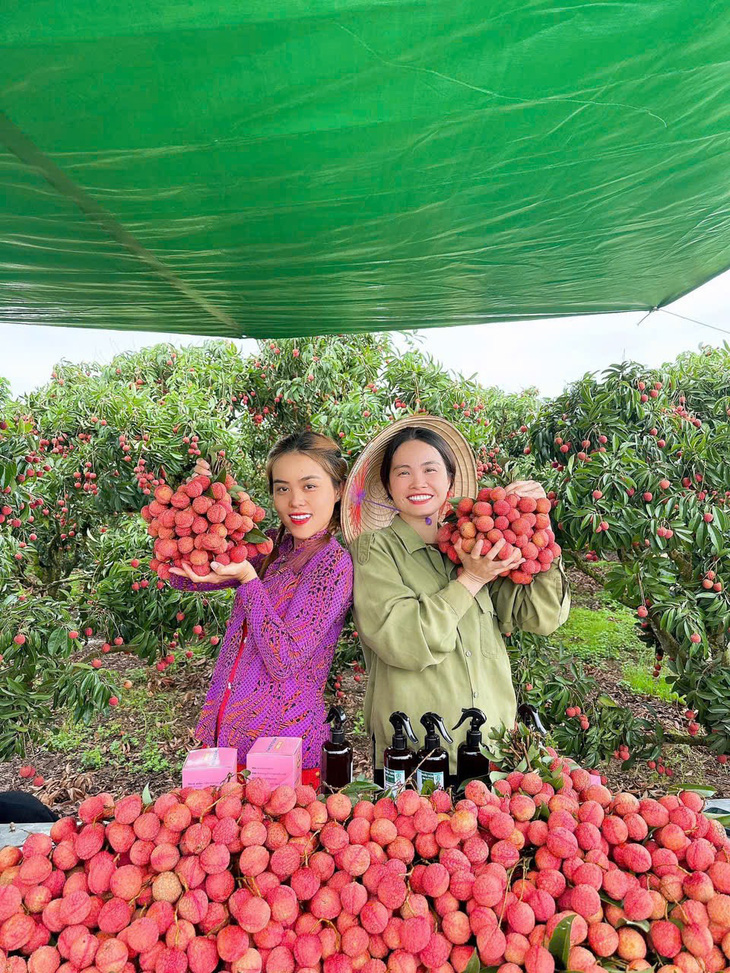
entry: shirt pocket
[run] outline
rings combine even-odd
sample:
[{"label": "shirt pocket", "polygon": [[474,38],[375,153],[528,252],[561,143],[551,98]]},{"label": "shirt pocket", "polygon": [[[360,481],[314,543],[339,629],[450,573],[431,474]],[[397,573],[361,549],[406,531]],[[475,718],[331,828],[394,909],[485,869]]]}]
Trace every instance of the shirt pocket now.
[{"label": "shirt pocket", "polygon": [[504,653],[504,649],[497,616],[490,599],[480,600],[478,597],[477,601],[479,608],[479,638],[481,655],[486,658],[495,659]]}]

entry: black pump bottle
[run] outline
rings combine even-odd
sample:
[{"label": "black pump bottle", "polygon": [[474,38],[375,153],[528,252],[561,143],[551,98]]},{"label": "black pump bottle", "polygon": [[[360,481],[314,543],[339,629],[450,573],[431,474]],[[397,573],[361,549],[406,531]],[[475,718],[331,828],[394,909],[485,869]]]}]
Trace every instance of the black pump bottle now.
[{"label": "black pump bottle", "polygon": [[340,706],[331,706],[325,721],[332,724],[331,739],[322,744],[320,776],[321,780],[321,786],[324,793],[331,793],[351,783],[353,778],[353,749],[350,743],[346,740],[344,728],[347,718],[345,711]]},{"label": "black pump bottle", "polygon": [[408,717],[403,711],[394,711],[389,718],[394,730],[391,746],[384,750],[384,781],[385,787],[397,791],[402,790],[416,765],[416,758],[414,750],[409,747],[406,740],[406,734],[411,741],[418,742]]},{"label": "black pump bottle", "polygon": [[457,750],[457,783],[461,784],[464,780],[486,776],[489,772],[489,759],[482,753],[482,738],[481,727],[486,721],[486,715],[479,708],[462,708],[462,716],[453,729],[457,728],[467,719],[471,719],[471,723],[466,735],[466,740],[460,744]]},{"label": "black pump bottle", "polygon": [[426,781],[432,781],[436,789],[445,789],[449,784],[449,756],[447,751],[441,747],[437,730],[445,740],[451,743],[453,739],[450,735],[441,716],[432,712],[427,712],[422,716],[420,721],[426,730],[425,742],[423,747],[418,751],[416,758],[417,767],[416,774],[416,788],[421,793]]}]

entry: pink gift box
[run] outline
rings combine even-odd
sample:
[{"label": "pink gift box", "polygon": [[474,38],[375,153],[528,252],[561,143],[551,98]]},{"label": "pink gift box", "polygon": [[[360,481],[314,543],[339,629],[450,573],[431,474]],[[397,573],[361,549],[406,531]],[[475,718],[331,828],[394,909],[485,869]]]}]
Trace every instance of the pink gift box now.
[{"label": "pink gift box", "polygon": [[286,737],[258,737],[248,752],[246,758],[246,767],[252,777],[264,778],[272,788],[282,785],[295,787],[301,784],[302,761],[302,738]]},{"label": "pink gift box", "polygon": [[235,780],[237,776],[237,748],[203,748],[192,751],[187,755],[182,771],[182,787],[197,788],[216,787],[229,780]]}]

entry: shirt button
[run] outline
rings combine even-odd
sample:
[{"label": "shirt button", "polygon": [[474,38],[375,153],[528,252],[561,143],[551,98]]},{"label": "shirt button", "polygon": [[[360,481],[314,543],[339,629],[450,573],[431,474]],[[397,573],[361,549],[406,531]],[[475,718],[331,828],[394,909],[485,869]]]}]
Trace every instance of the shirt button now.
[{"label": "shirt button", "polygon": [[478,698],[478,692],[476,691],[474,692],[473,693],[473,697],[474,699]]},{"label": "shirt button", "polygon": [[470,650],[468,650],[465,652],[466,658],[471,657],[472,654]]}]

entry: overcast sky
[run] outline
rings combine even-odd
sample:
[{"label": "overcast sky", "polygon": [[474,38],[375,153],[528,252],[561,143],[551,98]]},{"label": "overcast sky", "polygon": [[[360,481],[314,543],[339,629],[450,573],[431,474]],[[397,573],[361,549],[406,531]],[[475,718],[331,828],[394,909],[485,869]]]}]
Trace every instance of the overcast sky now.
[{"label": "overcast sky", "polygon": [[[638,326],[642,313],[599,315],[423,330],[421,347],[450,369],[475,376],[485,385],[494,384],[509,392],[535,385],[543,395],[555,395],[587,371],[598,371],[615,362],[632,359],[654,367],[671,360],[684,350],[695,350],[701,342],[717,346],[730,338],[730,272],[726,272],[671,306],[673,311],[724,330],[725,334],[660,312],[654,313]],[[84,329],[0,325],[0,373],[11,380],[13,395],[21,395],[46,381],[58,359],[105,362],[122,351],[137,349],[167,340],[177,344],[202,343],[202,338],[154,333],[133,333]],[[243,352],[256,347],[254,341],[240,341]]]}]

